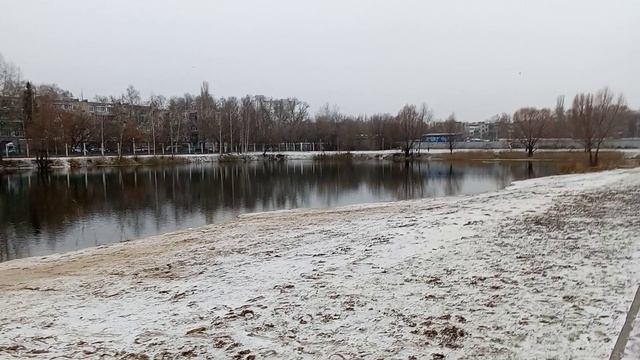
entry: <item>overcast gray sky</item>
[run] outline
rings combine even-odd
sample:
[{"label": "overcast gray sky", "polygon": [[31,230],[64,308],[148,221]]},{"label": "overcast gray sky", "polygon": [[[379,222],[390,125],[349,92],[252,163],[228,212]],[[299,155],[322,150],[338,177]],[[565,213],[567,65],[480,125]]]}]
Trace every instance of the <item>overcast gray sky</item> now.
[{"label": "overcast gray sky", "polygon": [[21,67],[25,77],[39,83],[55,83],[79,96],[82,89],[85,97],[122,93],[128,84],[133,84],[147,97],[151,92],[169,95],[197,92],[202,81],[209,81],[216,96],[259,94],[277,97],[295,96],[310,103],[314,110],[326,102],[338,105],[342,111],[353,114],[394,113],[405,103],[426,103],[442,118],[452,111],[463,121],[483,120],[499,112],[510,112],[521,106],[553,106],[557,95],[573,96],[576,91],[592,91],[608,85],[616,92],[624,92],[631,107],[640,107],[640,0],[481,0],[412,0],[315,0],[175,0],[117,0],[101,1],[79,0],[2,0],[0,15],[0,53]]}]

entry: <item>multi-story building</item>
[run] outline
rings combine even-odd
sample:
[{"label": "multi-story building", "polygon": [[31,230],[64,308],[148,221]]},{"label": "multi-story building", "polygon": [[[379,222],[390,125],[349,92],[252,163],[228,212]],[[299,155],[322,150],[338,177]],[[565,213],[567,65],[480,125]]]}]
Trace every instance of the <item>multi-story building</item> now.
[{"label": "multi-story building", "polygon": [[62,110],[72,112],[83,112],[91,115],[104,116],[113,116],[113,104],[109,103],[97,102],[91,102],[87,100],[80,100],[72,98],[65,98],[55,102],[55,105]]},{"label": "multi-story building", "polygon": [[463,123],[464,131],[465,136],[469,139],[494,140],[498,139],[497,138],[496,124],[494,122],[481,121],[475,122]]},{"label": "multi-story building", "polygon": [[23,152],[22,145],[24,142],[24,125],[22,113],[22,102],[20,97],[6,96],[0,96],[0,150],[4,156],[4,153],[9,151],[19,153]]}]

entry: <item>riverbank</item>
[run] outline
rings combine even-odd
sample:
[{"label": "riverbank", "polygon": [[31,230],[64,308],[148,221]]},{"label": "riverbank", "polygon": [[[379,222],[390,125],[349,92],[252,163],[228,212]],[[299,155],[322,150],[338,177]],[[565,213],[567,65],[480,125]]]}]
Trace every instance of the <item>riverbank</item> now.
[{"label": "riverbank", "polygon": [[329,210],[298,210],[246,215],[230,222],[153,237],[136,241],[41,258],[22,259],[0,264],[0,302],[4,304],[0,322],[0,356],[125,359],[209,357],[213,358],[442,359],[483,356],[490,359],[567,358],[607,358],[615,342],[640,279],[640,224],[637,205],[640,200],[640,168],[534,179],[517,183],[501,191],[471,196],[352,206]]},{"label": "riverbank", "polygon": [[[405,160],[402,152],[398,150],[377,150],[375,151],[366,151],[286,152],[271,153],[211,154],[153,155],[103,156],[51,157],[51,169],[70,169],[100,167],[139,166],[153,166],[172,165],[190,163],[210,163],[256,161],[311,160],[321,161],[344,160],[356,161],[379,160]],[[428,151],[423,149],[414,153],[414,160],[478,161],[579,161],[588,159],[583,151],[566,149],[554,150],[539,150],[532,158],[528,158],[522,150],[490,149],[485,150],[469,149],[456,149],[451,155],[447,149],[432,149]],[[612,150],[606,149],[601,152],[602,161],[618,164],[622,161],[631,159],[640,160],[640,149],[622,149]],[[0,170],[32,170],[37,168],[36,158],[5,158]]]},{"label": "riverbank", "polygon": [[[146,166],[171,165],[189,163],[212,163],[227,162],[260,161],[305,160],[312,160],[321,156],[338,157],[348,154],[355,160],[372,160],[391,159],[398,150],[382,150],[380,151],[366,151],[344,152],[331,151],[323,152],[286,152],[268,153],[254,152],[234,154],[190,154],[168,155],[126,155],[121,157],[115,156],[87,156],[65,157],[50,157],[51,168],[57,169],[72,168],[110,167],[125,166]],[[36,158],[5,158],[3,167],[8,170],[22,170],[37,169]]]}]

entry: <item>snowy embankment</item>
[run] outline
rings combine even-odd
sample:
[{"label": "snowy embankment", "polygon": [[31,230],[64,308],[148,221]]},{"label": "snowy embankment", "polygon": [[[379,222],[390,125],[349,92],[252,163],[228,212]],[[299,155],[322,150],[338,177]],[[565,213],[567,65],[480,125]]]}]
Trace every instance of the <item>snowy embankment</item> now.
[{"label": "snowy embankment", "polygon": [[[351,154],[354,159],[371,160],[387,159],[401,153],[399,150],[380,150],[378,151],[335,151],[275,152],[269,152],[265,154],[261,152],[235,153],[222,155],[218,154],[200,154],[154,155],[143,154],[135,155],[126,155],[121,158],[117,156],[84,156],[62,157],[51,157],[52,167],[57,168],[136,165],[167,163],[210,163],[234,161],[292,160],[312,160],[318,156],[326,156]],[[37,169],[37,163],[35,158],[16,157],[14,158],[5,158],[6,168],[21,169]],[[445,151],[434,151],[434,153],[441,153]]]},{"label": "snowy embankment", "polygon": [[[216,154],[149,155],[145,154],[133,156],[127,155],[120,158],[116,156],[86,156],[64,157],[50,157],[53,168],[89,167],[104,166],[151,165],[178,163],[213,163],[231,161],[295,160],[311,160],[321,156],[333,156],[350,154],[354,160],[380,160],[391,159],[395,156],[403,154],[400,150],[374,150],[370,151],[333,151],[275,152],[271,153],[254,152],[235,154],[225,154],[221,156]],[[12,169],[37,169],[37,163],[35,158],[5,158],[5,168]],[[496,153],[513,151],[514,152],[523,152],[519,149],[512,150],[506,149],[456,149],[454,153],[468,153],[487,152]],[[611,149],[602,151],[613,151],[623,153],[625,158],[640,158],[640,149]],[[450,154],[448,149],[434,149],[428,150],[422,149],[418,153],[426,157]],[[566,152],[573,152],[582,153],[582,150],[568,149],[540,149],[537,153]]]},{"label": "snowy embankment", "polygon": [[230,222],[99,248],[42,258],[22,259],[0,264],[0,357],[135,359],[157,358],[280,359],[450,359],[480,357],[491,359],[608,359],[640,279],[640,168],[526,180],[498,192],[462,197],[353,206],[330,210],[301,210],[247,215]]}]

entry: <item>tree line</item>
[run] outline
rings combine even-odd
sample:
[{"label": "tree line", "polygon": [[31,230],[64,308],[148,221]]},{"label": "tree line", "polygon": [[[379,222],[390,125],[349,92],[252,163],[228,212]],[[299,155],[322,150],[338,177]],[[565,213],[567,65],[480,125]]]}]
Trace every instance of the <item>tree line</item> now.
[{"label": "tree line", "polygon": [[54,85],[41,85],[36,87],[27,82],[21,94],[26,135],[34,150],[60,153],[65,144],[76,149],[84,144],[105,145],[111,152],[142,144],[156,150],[163,146],[173,152],[180,151],[185,144],[192,145],[194,151],[217,152],[246,152],[254,150],[253,144],[272,146],[282,143],[317,143],[323,146],[317,150],[389,149],[399,147],[409,154],[415,140],[432,124],[432,112],[427,106],[405,105],[396,115],[386,114],[376,114],[372,116],[351,116],[341,113],[337,107],[326,104],[315,114],[311,114],[307,103],[294,97],[282,99],[251,95],[240,97],[214,97],[210,92],[208,83],[204,82],[198,95],[188,94],[167,98],[161,95],[152,95],[146,100],[142,99],[138,90],[130,85],[121,96],[98,96],[90,106],[108,106],[108,113],[81,111],[75,107],[81,106],[82,102],[69,102],[70,94]]},{"label": "tree line", "polygon": [[[338,107],[326,104],[312,115],[308,104],[296,98],[273,98],[255,95],[240,97],[214,97],[208,82],[203,82],[198,93],[169,97],[154,94],[144,100],[135,87],[130,86],[119,96],[96,96],[94,102],[71,101],[72,93],[53,85],[35,85],[22,79],[18,67],[0,58],[0,88],[3,96],[20,97],[21,111],[26,137],[34,151],[60,154],[65,146],[76,149],[89,144],[89,151],[132,152],[140,145],[142,151],[155,152],[161,149],[180,153],[185,145],[194,151],[215,152],[246,152],[256,150],[255,144],[261,144],[264,151],[279,143],[320,143],[323,150],[400,149],[409,157],[422,134],[433,132],[452,134],[463,134],[465,125],[452,114],[443,120],[435,120],[431,109],[425,105],[405,104],[396,114],[348,115],[341,112]],[[588,153],[592,164],[597,163],[599,152],[605,139],[611,137],[634,137],[640,135],[640,114],[628,108],[623,96],[605,88],[593,93],[580,93],[575,96],[569,108],[565,110],[564,97],[559,97],[554,107],[546,108],[524,107],[511,114],[501,113],[488,120],[495,128],[495,139],[511,139],[532,157],[542,138],[572,138],[580,142]],[[452,153],[461,136],[449,136],[449,148]]]},{"label": "tree line", "polygon": [[511,123],[514,133],[514,137],[521,142],[529,157],[533,156],[540,140],[549,137],[565,137],[577,140],[588,154],[591,165],[597,165],[600,151],[603,144],[606,139],[613,136],[624,136],[626,127],[633,136],[637,136],[637,130],[640,123],[638,113],[630,110],[627,106],[623,94],[616,94],[606,87],[594,93],[579,93],[574,97],[570,109],[564,110],[564,97],[559,97],[555,109],[526,107],[518,110],[513,114]]}]

